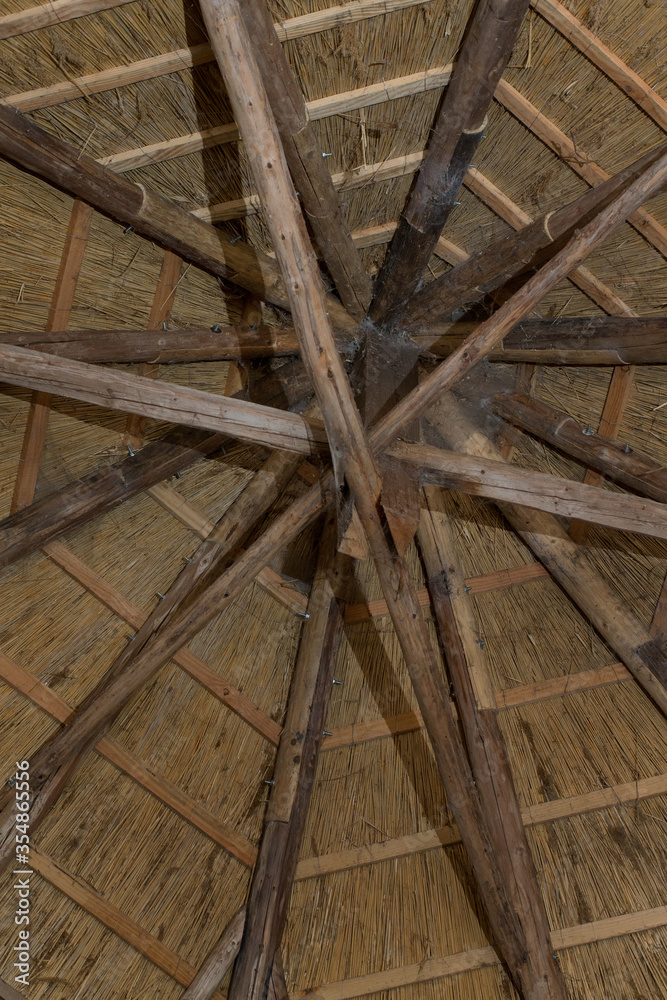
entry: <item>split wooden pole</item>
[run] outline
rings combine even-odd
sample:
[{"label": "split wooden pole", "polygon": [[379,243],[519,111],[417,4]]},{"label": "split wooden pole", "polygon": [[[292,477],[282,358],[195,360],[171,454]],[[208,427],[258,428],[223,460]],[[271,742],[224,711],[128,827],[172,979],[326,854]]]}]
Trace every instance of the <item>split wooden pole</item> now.
[{"label": "split wooden pole", "polygon": [[[47,335],[54,330],[65,328],[68,324],[94,209],[80,199],[75,199],[66,236],[45,329]],[[50,410],[51,394],[37,390],[32,395],[15,484],[10,510],[13,513],[33,503],[42,452],[45,442]]]},{"label": "split wooden pole", "polygon": [[375,324],[393,326],[400,318],[403,308],[415,291],[455,203],[463,180],[487,124],[487,113],[497,85],[509,61],[529,0],[480,0],[473,13],[431,137],[427,154],[422,164],[414,187],[376,282],[370,316]]},{"label": "split wooden pole", "polygon": [[418,534],[418,546],[425,566],[432,607],[451,681],[482,813],[526,944],[525,963],[530,968],[525,978],[534,984],[534,996],[567,997],[562,974],[553,954],[548,920],[523,822],[505,746],[495,711],[495,701],[486,664],[476,639],[477,631],[470,602],[464,592],[464,577],[455,555],[455,534],[443,511],[438,489],[427,487],[425,491],[428,509],[424,512]]}]

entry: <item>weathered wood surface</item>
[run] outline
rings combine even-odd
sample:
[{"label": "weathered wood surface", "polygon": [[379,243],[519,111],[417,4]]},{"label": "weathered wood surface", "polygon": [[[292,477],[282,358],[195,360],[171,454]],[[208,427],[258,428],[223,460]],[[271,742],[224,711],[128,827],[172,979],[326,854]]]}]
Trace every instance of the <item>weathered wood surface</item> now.
[{"label": "weathered wood surface", "polygon": [[[583,548],[574,543],[551,514],[507,503],[498,502],[501,512],[578,608],[622,661],[648,695],[663,712],[667,714],[667,655],[662,647],[590,564]],[[451,394],[446,394],[429,418],[447,445],[487,459],[500,460],[499,453],[493,444],[465,418]]]},{"label": "weathered wood surface", "polygon": [[564,248],[472,334],[469,338],[442,363],[382,421],[377,433],[377,445],[384,448],[398,433],[401,426],[407,424],[432,406],[443,393],[459,381],[502,340],[505,335],[521,320],[572,270],[576,267],[640,205],[663,189],[667,182],[667,154],[649,168],[622,194],[572,238]]},{"label": "weathered wood surface", "polygon": [[540,400],[518,394],[498,394],[492,404],[495,412],[511,423],[552,445],[559,450],[639,494],[667,504],[667,473],[664,466],[648,456],[624,443],[592,432],[569,415]]},{"label": "weathered wood surface", "polygon": [[60,536],[71,529],[103,513],[220,449],[229,439],[223,435],[191,429],[174,429],[159,440],[148,445],[140,452],[110,466],[104,467],[68,485],[57,492],[0,521],[0,565],[8,565]]},{"label": "weathered wood surface", "polygon": [[[45,328],[46,333],[68,324],[93,213],[91,207],[76,198],[73,205]],[[46,437],[50,410],[50,396],[42,392],[35,392],[31,400],[21,451],[18,470],[10,509],[12,513],[32,503],[36,487],[42,453]]]},{"label": "weathered wood surface", "polygon": [[246,906],[239,909],[225,929],[186,990],[183,994],[181,1000],[210,1000],[238,955],[246,919]]},{"label": "weathered wood surface", "polygon": [[425,566],[434,615],[452,684],[473,775],[495,853],[526,944],[522,980],[525,997],[567,998],[561,971],[554,959],[548,920],[523,822],[505,746],[495,712],[495,701],[486,662],[477,643],[478,629],[470,602],[465,596],[463,578],[455,553],[455,532],[443,512],[437,489],[426,489],[426,497],[429,510],[424,512],[418,534],[418,546]]},{"label": "weathered wood surface", "polygon": [[5,344],[0,346],[0,381],[33,389],[44,390],[104,407],[147,416],[159,420],[220,432],[269,447],[295,451],[301,454],[321,454],[327,451],[327,436],[320,422],[306,419],[296,414],[237,398],[220,396],[197,389],[166,382],[149,380],[138,376]]},{"label": "weathered wood surface", "polygon": [[353,242],[326,164],[318,137],[309,120],[304,98],[282,48],[265,0],[244,0],[241,10],[248,34],[252,38],[256,59],[271,108],[273,112],[290,172],[323,259],[333,279],[343,304],[351,315],[361,320],[367,311],[371,298],[371,282],[363,267],[360,256]]},{"label": "weathered wood surface", "polygon": [[430,446],[400,441],[389,447],[388,453],[399,460],[408,463],[420,474],[423,481],[466,493],[547,511],[565,518],[573,518],[660,538],[667,538],[667,504],[618,493],[607,492],[593,486],[552,475],[518,468],[501,460],[486,459],[481,461],[473,456],[447,451]]},{"label": "weathered wood surface", "polygon": [[336,553],[336,519],[330,514],[327,519],[308,607],[309,618],[304,623],[296,662],[290,686],[286,716],[276,761],[257,863],[255,867],[247,907],[247,918],[241,947],[234,969],[228,995],[230,1000],[247,1000],[266,997],[276,951],[280,947],[302,837],[314,783],[316,768],[343,622],[337,598],[345,596],[351,569],[351,559]]},{"label": "weathered wood surface", "polygon": [[544,263],[557,252],[572,235],[575,229],[584,225],[625,190],[650,166],[664,155],[667,147],[661,145],[645,154],[625,169],[556,211],[549,212],[525,227],[492,243],[470,256],[467,260],[419,290],[407,305],[400,323],[401,328],[414,330],[425,324],[433,323],[457,309],[467,307],[480,300],[488,293],[503,286],[509,279],[525,273]]},{"label": "weathered wood surface", "polygon": [[[47,132],[16,111],[0,104],[0,155],[134,229],[143,236],[207,271],[256,293],[281,308],[289,309],[288,296],[277,265],[273,259],[238,240],[233,245],[225,235],[142,185],[133,184],[65,142]],[[343,329],[353,329],[356,324],[335,296],[327,296],[326,303],[332,322]]]},{"label": "weathered wood surface", "polygon": [[376,324],[397,323],[405,304],[415,291],[457,197],[462,181],[486,126],[486,116],[497,84],[507,65],[522,21],[528,7],[528,0],[480,0],[471,17],[452,77],[443,100],[424,161],[375,286],[371,317]]}]

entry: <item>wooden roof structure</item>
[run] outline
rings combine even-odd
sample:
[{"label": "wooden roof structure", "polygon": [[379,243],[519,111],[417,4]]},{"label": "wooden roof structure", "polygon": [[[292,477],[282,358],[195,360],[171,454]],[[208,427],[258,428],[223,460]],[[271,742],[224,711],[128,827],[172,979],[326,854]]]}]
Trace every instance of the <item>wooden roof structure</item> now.
[{"label": "wooden roof structure", "polygon": [[579,0],[166,0],[10,1],[0,16],[0,166],[4,281],[0,296],[0,739],[5,785],[0,801],[0,996],[33,1000],[347,998],[545,1000],[666,997],[667,605],[667,29],[662,2]]}]

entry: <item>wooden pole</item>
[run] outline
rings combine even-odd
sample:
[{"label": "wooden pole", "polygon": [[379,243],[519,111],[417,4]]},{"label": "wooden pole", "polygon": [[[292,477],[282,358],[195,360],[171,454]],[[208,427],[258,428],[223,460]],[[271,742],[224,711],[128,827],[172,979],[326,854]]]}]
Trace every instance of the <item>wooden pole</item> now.
[{"label": "wooden pole", "polygon": [[317,568],[308,606],[309,617],[303,626],[299,650],[291,682],[285,722],[278,751],[258,858],[254,871],[247,907],[247,918],[240,952],[235,964],[228,995],[229,1000],[249,1000],[267,995],[275,954],[280,944],[315,777],[316,768],[343,622],[337,599],[346,597],[352,560],[336,553],[336,519],[329,514],[320,548]]},{"label": "wooden pole", "polygon": [[495,701],[486,663],[480,661],[483,655],[476,641],[477,632],[470,602],[464,591],[464,578],[455,556],[455,534],[443,511],[439,490],[427,487],[425,491],[428,511],[424,513],[418,533],[418,544],[425,567],[433,611],[453,687],[473,776],[496,855],[527,944],[525,961],[531,968],[530,977],[535,986],[535,996],[539,996],[539,983],[543,985],[543,995],[566,998],[566,991],[561,972],[553,954],[549,925],[522,819],[504,742],[495,711]]},{"label": "wooden pole", "polygon": [[480,0],[472,14],[450,83],[447,88],[424,161],[384,263],[376,281],[370,317],[378,325],[396,325],[404,306],[415,291],[457,197],[463,179],[486,126],[486,117],[497,84],[507,65],[522,21],[528,7],[528,0]]},{"label": "wooden pole", "polygon": [[555,254],[573,234],[574,230],[583,226],[624,191],[649,167],[665,154],[667,148],[663,145],[645,154],[628,167],[558,210],[550,212],[521,229],[490,244],[418,291],[407,305],[400,324],[402,328],[413,330],[434,322],[458,309],[468,307],[513,278],[543,264]]},{"label": "wooden pole", "polygon": [[389,455],[412,466],[425,483],[431,483],[472,495],[477,495],[542,510],[568,518],[576,517],[586,521],[660,538],[667,538],[667,505],[621,493],[611,493],[565,478],[510,466],[505,462],[479,458],[430,446],[400,441],[388,448]]},{"label": "wooden pole", "polygon": [[[29,119],[8,107],[0,105],[0,155],[74,196],[80,198],[100,211],[204,270],[258,294],[262,298],[284,309],[289,309],[288,297],[276,261],[242,241],[231,242],[218,230],[196,218],[143,185],[134,184],[93,160],[69,144],[42,129]],[[342,329],[354,330],[357,325],[335,296],[327,296],[327,309],[334,325]]]},{"label": "wooden pole", "polygon": [[242,15],[249,35],[252,39],[257,62],[279,132],[289,169],[323,259],[333,279],[344,306],[353,317],[362,320],[371,301],[371,282],[363,267],[359,253],[353,242],[325,161],[320,143],[309,119],[303,96],[285,55],[265,0],[243,0]]},{"label": "wooden pole", "polygon": [[[615,652],[655,704],[667,715],[667,657],[661,644],[655,640],[588,562],[585,551],[570,538],[552,515],[506,503],[498,503],[500,510],[531,550],[606,642]],[[465,418],[452,395],[448,394],[428,417],[447,445],[486,458],[500,460],[500,454],[488,438]]]},{"label": "wooden pole", "polygon": [[51,392],[92,403],[99,406],[152,417],[159,420],[206,428],[274,448],[297,451],[302,454],[321,454],[327,451],[327,435],[319,421],[305,419],[297,414],[233,397],[223,397],[197,389],[164,382],[156,382],[132,374],[61,358],[5,344],[0,346],[0,378],[8,383]]},{"label": "wooden pole", "polygon": [[663,465],[626,444],[592,432],[569,415],[550,406],[542,401],[519,394],[498,394],[493,401],[493,410],[509,422],[554,446],[561,451],[639,494],[667,504],[667,473]]},{"label": "wooden pole", "polygon": [[[65,328],[68,324],[94,209],[75,198],[45,329],[47,335],[55,329]],[[50,393],[35,391],[31,400],[12,501],[10,507],[11,514],[33,503],[40,462],[45,441],[50,410]]]},{"label": "wooden pole", "polygon": [[231,967],[238,953],[240,946],[246,919],[246,906],[239,909],[225,929],[213,948],[198,971],[196,976],[182,995],[181,1000],[211,1000],[226,974]]}]

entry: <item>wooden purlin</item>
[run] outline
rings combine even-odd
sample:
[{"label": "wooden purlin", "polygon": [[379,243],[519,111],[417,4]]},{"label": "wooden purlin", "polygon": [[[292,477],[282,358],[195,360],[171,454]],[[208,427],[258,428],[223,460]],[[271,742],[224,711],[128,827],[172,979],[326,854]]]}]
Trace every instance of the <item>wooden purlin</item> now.
[{"label": "wooden purlin", "polygon": [[[93,208],[76,198],[73,205],[45,329],[47,333],[53,330],[65,329],[68,324],[93,213]],[[49,417],[51,396],[46,392],[36,391],[32,395],[10,510],[11,514],[32,503],[37,483],[40,462],[45,441]]]},{"label": "wooden purlin", "polygon": [[[174,302],[175,292],[179,279],[183,259],[167,250],[164,255],[148,322],[147,330],[159,330],[165,328],[169,321]],[[132,451],[142,448],[147,425],[147,418],[132,413],[128,418],[122,444]],[[148,378],[156,378],[160,367],[152,364],[140,364],[136,374]]]}]

